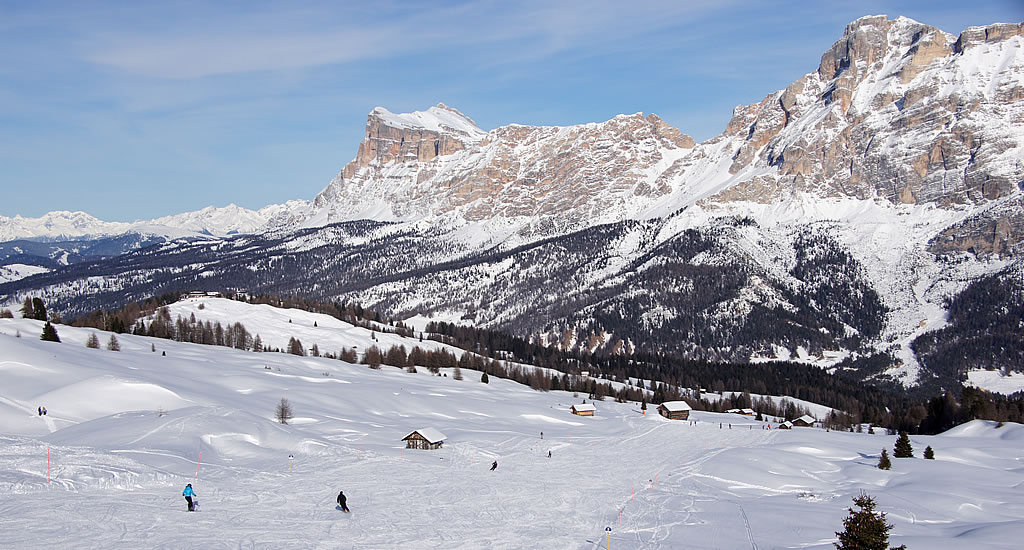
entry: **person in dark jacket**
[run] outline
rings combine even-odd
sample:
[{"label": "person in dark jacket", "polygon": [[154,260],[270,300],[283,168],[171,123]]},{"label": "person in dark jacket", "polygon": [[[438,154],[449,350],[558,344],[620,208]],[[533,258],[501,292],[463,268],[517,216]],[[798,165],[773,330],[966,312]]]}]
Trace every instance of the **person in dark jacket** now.
[{"label": "person in dark jacket", "polygon": [[192,488],[191,484],[187,484],[182,494],[187,502],[189,512],[195,511],[192,497],[197,496]]},{"label": "person in dark jacket", "polygon": [[493,471],[498,467],[498,465],[497,461],[494,461],[491,466],[490,470]]},{"label": "person in dark jacket", "polygon": [[350,512],[347,506],[347,499],[343,492],[344,491],[340,491],[337,500],[338,504],[344,512]]}]

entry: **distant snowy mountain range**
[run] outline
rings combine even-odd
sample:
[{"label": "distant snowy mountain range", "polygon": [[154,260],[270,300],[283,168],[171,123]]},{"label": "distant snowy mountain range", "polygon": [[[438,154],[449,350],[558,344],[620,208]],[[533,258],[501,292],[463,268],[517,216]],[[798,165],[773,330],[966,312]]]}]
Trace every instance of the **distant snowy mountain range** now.
[{"label": "distant snowy mountain range", "polygon": [[[949,305],[974,287],[1006,293],[1009,316],[1024,307],[1024,23],[970,27],[957,37],[902,17],[873,16],[856,20],[822,57],[817,69],[755,104],[737,107],[723,134],[700,144],[652,114],[621,115],[605,122],[566,127],[506,126],[485,132],[463,113],[444,105],[405,115],[374,108],[355,158],[311,201],[294,201],[255,212],[231,206],[145,222],[107,225],[84,214],[56,213],[40,220],[0,219],[0,234],[17,238],[92,237],[130,231],[159,238],[124,246],[140,250],[77,269],[73,266],[0,285],[0,301],[17,304],[25,295],[45,295],[68,315],[119,304],[154,292],[202,287],[356,300],[394,315],[440,314],[533,337],[566,348],[623,353],[641,350],[741,361],[788,357],[912,384],[963,377],[957,361],[999,369],[1024,366],[1023,340],[1024,322],[1001,326],[997,345],[976,326],[957,317]],[[961,347],[920,340],[941,330]],[[7,254],[5,264],[33,264],[23,255]],[[214,242],[160,242],[183,237]]]}]

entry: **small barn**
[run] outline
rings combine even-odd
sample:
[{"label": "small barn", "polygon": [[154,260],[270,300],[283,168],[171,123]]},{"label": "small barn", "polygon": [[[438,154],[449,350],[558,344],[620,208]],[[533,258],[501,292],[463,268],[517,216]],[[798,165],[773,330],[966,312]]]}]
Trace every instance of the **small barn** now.
[{"label": "small barn", "polygon": [[691,410],[689,404],[681,400],[679,401],[670,401],[661,403],[658,407],[658,413],[665,418],[676,420],[687,420]]},{"label": "small barn", "polygon": [[792,421],[792,426],[803,427],[813,427],[815,420],[814,418],[808,415],[804,415]]},{"label": "small barn", "polygon": [[576,404],[571,407],[571,412],[576,415],[583,416],[594,416],[596,411],[596,407],[592,404]]},{"label": "small barn", "polygon": [[441,448],[446,437],[443,433],[433,428],[424,428],[412,432],[401,440],[408,442],[406,448],[430,450]]},{"label": "small barn", "polygon": [[779,425],[778,429],[784,429],[788,430],[793,428],[793,423],[789,421],[785,421]]}]

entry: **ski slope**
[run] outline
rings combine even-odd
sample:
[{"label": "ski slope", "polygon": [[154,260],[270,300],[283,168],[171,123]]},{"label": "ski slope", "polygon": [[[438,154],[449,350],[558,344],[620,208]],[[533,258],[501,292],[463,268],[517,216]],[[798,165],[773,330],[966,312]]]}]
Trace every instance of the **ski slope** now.
[{"label": "ski slope", "polygon": [[[1017,548],[1024,533],[1024,426],[976,421],[938,436],[911,436],[917,459],[894,459],[891,472],[875,468],[881,448],[892,448],[895,436],[828,432],[817,429],[776,430],[740,415],[693,412],[697,424],[641,414],[638,404],[601,401],[593,418],[573,416],[567,409],[585,398],[564,392],[543,392],[493,377],[484,385],[477,372],[463,371],[464,380],[383,366],[380,371],[331,359],[243,351],[118,334],[121,352],[87,348],[84,343],[93,332],[105,346],[109,333],[57,325],[62,343],[42,342],[40,321],[0,318],[0,538],[5,548],[459,548],[645,549],[786,548],[830,549],[854,496],[868,491],[894,526],[890,543],[930,549]],[[174,305],[211,316],[238,305],[247,329],[267,339],[285,337],[299,326],[320,331],[300,337],[307,348],[316,342],[323,351],[371,342],[368,330],[334,327],[329,317],[223,301]],[[442,450],[406,450],[401,439],[412,431],[431,426],[448,437]],[[275,404],[287,397],[296,415],[287,426],[274,421]],[[189,515],[180,491],[192,482],[202,511]],[[335,510],[335,496],[344,489],[352,515]],[[935,450],[936,461],[919,458],[927,444]]]}]

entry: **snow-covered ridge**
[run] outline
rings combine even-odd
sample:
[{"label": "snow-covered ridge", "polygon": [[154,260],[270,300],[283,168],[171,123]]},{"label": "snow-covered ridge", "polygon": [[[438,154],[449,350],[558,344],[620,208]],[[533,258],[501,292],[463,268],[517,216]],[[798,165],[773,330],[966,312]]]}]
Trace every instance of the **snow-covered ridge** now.
[{"label": "snow-covered ridge", "polygon": [[80,211],[54,211],[37,218],[0,216],[0,242],[22,239],[70,240],[77,239],[87,239],[119,235],[130,232],[172,239],[194,237],[221,237],[237,234],[253,233],[265,227],[268,221],[306,207],[307,201],[290,201],[284,204],[266,206],[258,210],[251,210],[232,204],[225,207],[207,207],[200,210],[149,220],[139,220],[132,222],[106,222]]}]

